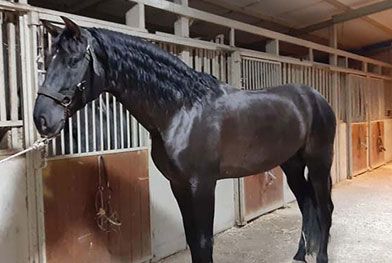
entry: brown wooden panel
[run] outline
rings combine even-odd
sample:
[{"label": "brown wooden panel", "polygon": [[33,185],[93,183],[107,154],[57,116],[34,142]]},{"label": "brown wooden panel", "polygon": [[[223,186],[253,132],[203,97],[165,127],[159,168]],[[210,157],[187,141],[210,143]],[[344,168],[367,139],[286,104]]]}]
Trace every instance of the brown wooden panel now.
[{"label": "brown wooden panel", "polygon": [[118,214],[121,226],[113,228],[116,231],[102,232],[96,225],[95,199],[97,190],[99,169],[98,162],[98,156],[82,157],[48,161],[48,165],[44,170],[43,174],[45,191],[44,192],[45,223],[47,262],[59,263],[66,262],[138,262],[142,259],[148,259],[151,254],[150,216],[148,186],[148,174],[147,151],[136,151],[123,153],[103,155],[104,169],[109,178],[112,191],[112,197],[111,201],[112,207]]},{"label": "brown wooden panel", "polygon": [[121,224],[121,231],[111,232],[109,234],[110,245],[111,251],[117,251],[113,255],[117,258],[121,257],[121,262],[138,262],[149,257],[151,253],[150,216],[148,178],[148,161],[147,150],[136,154],[132,152],[107,155],[104,156],[105,165],[110,174],[111,186],[113,190],[112,200],[114,209],[119,213]]},{"label": "brown wooden panel", "polygon": [[352,131],[351,135],[352,139],[352,154],[353,176],[367,171],[368,167],[368,142],[367,138],[368,132],[368,125],[365,123],[357,123],[352,125]]},{"label": "brown wooden panel", "polygon": [[272,177],[264,173],[247,177],[244,180],[245,206],[245,216],[246,220],[250,220],[262,214],[282,206],[284,197],[283,194],[283,173],[280,168],[276,168],[272,170],[274,177]]},{"label": "brown wooden panel", "polygon": [[383,150],[384,144],[384,122],[382,121],[378,121],[376,122],[372,122],[371,125],[371,134],[370,147],[371,145],[370,152],[370,167],[375,168],[383,164],[384,164],[384,155],[385,151]]}]

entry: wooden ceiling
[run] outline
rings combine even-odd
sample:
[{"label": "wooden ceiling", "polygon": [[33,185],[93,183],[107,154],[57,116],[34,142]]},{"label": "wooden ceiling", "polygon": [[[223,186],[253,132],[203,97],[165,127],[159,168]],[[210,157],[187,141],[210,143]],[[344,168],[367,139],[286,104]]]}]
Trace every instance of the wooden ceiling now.
[{"label": "wooden ceiling", "polygon": [[[392,10],[388,5],[392,5],[392,1],[377,0],[248,0],[188,0],[191,7],[237,20],[287,34],[292,35],[323,44],[328,44],[329,26],[339,21],[337,27],[339,47],[348,50],[361,50],[365,47],[371,46],[377,47],[377,43],[383,43],[392,40]],[[30,4],[63,11],[124,23],[125,12],[133,5],[129,1],[123,0],[59,0],[55,1],[47,0],[29,0]],[[156,10],[146,8],[147,23],[150,29],[167,32],[171,32],[173,28],[173,22],[177,18],[173,15]],[[212,26],[199,21],[193,21],[191,31],[195,37],[210,38],[219,33],[228,33],[221,28]],[[243,33],[241,40],[244,44],[254,45],[263,40]]]}]

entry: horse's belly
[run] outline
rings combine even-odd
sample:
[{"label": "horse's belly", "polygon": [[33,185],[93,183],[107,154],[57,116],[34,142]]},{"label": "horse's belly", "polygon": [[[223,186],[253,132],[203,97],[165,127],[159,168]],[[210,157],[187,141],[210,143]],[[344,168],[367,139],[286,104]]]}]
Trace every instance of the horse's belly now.
[{"label": "horse's belly", "polygon": [[270,170],[275,167],[278,166],[287,160],[299,150],[303,144],[303,140],[298,137],[294,138],[290,137],[281,137],[275,140],[266,140],[268,141],[253,139],[245,140],[237,140],[233,139],[222,146],[222,152],[220,164],[220,174],[221,178],[236,178],[251,175]]}]

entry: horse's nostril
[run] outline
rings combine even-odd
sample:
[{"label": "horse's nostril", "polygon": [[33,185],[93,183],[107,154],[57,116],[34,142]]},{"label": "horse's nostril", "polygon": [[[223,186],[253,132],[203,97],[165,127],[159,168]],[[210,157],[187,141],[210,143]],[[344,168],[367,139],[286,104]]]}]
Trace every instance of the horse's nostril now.
[{"label": "horse's nostril", "polygon": [[47,125],[46,120],[45,118],[41,116],[40,118],[40,122],[42,131],[45,131],[47,129]]}]

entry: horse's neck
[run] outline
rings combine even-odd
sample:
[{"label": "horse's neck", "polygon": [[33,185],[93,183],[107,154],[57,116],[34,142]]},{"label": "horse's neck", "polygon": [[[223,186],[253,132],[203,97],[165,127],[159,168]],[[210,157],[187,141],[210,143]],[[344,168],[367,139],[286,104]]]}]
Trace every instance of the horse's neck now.
[{"label": "horse's neck", "polygon": [[124,106],[132,115],[132,116],[148,130],[151,132],[155,130],[161,130],[168,126],[168,122],[170,121],[171,117],[175,113],[172,113],[167,110],[166,111],[157,107],[156,102],[151,98],[147,99],[139,93],[134,91],[129,91],[129,88],[124,88],[124,89],[111,92]]},{"label": "horse's neck", "polygon": [[185,107],[189,108],[196,103],[201,101],[210,96],[219,93],[217,87],[218,81],[210,76],[201,74],[194,71],[179,59],[169,54],[150,43],[144,42],[137,38],[120,35],[116,33],[104,31],[97,32],[101,47],[104,51],[107,61],[104,62],[107,69],[107,79],[109,83],[109,92],[115,95],[136,118],[149,130],[156,129],[161,130],[167,127],[168,123],[175,114],[181,109]]}]

